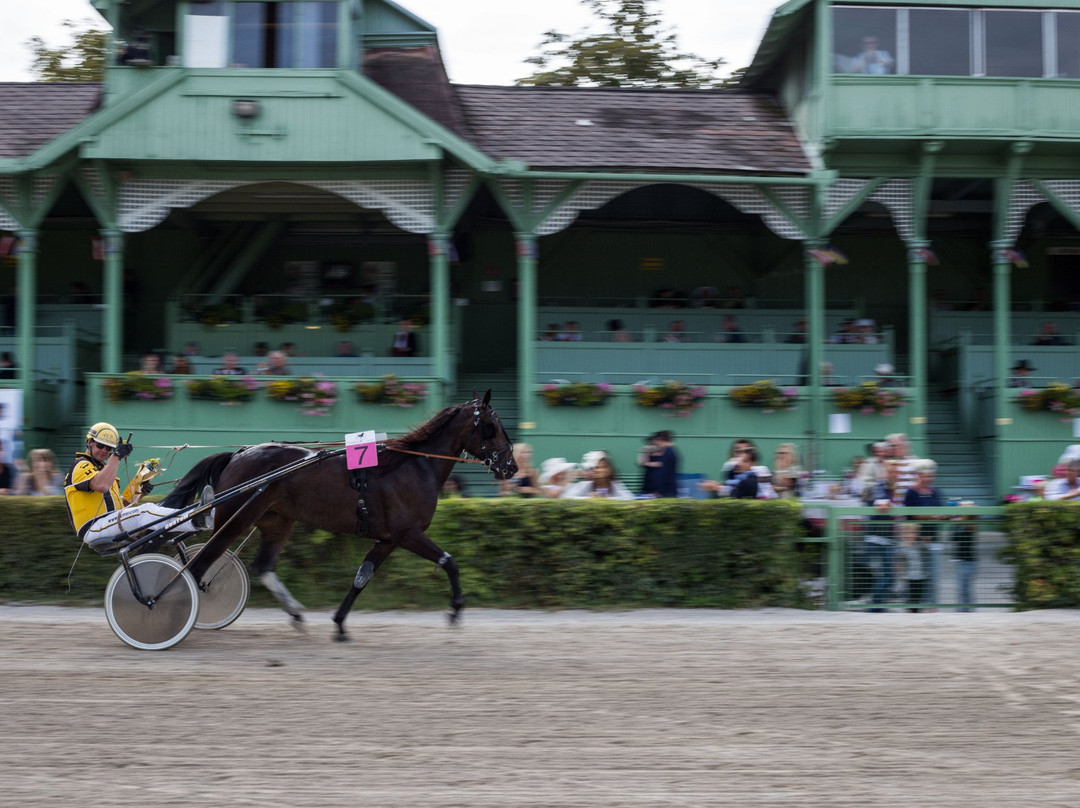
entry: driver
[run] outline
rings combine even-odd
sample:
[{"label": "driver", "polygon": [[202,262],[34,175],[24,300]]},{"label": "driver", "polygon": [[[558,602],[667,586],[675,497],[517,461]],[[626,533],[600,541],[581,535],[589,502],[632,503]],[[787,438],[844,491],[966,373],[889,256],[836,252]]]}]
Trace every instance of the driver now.
[{"label": "driver", "polygon": [[[65,479],[65,493],[71,523],[79,537],[92,548],[99,551],[118,546],[117,536],[124,531],[133,533],[148,526],[179,532],[193,532],[212,529],[212,511],[204,511],[191,519],[185,514],[171,521],[153,522],[181,511],[151,503],[135,506],[136,502],[152,488],[145,475],[137,473],[121,494],[117,476],[120,460],[129,456],[133,448],[130,441],[122,441],[115,427],[104,421],[93,425],[86,434],[86,452],[79,452]],[[213,489],[208,485],[202,492],[201,502],[205,504],[213,501]]]}]

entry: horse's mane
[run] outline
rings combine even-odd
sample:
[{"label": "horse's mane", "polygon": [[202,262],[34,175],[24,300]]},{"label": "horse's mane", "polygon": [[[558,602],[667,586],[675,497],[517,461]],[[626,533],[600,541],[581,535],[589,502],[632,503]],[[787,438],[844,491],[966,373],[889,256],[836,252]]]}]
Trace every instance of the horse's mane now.
[{"label": "horse's mane", "polygon": [[[417,450],[434,437],[444,431],[448,425],[459,413],[465,405],[455,405],[446,408],[433,416],[425,423],[415,428],[410,432],[400,437],[387,439],[385,446],[389,449],[396,449]],[[397,452],[390,452],[384,459],[380,459],[380,466],[388,466],[395,467],[406,460],[408,456]]]}]

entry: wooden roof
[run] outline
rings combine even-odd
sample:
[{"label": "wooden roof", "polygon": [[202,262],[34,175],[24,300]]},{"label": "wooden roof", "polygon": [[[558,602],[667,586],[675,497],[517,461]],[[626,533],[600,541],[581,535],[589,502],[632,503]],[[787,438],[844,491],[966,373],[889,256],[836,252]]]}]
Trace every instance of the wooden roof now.
[{"label": "wooden roof", "polygon": [[98,83],[0,83],[0,158],[16,158],[28,155],[73,127],[93,113],[100,105],[102,85]]}]

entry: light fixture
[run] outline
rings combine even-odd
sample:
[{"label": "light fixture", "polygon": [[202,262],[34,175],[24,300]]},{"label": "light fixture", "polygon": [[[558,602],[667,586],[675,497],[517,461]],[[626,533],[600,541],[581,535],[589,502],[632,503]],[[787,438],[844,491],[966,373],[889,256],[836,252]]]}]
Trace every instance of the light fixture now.
[{"label": "light fixture", "polygon": [[257,117],[260,111],[260,105],[258,101],[251,99],[236,99],[233,103],[233,112],[238,118],[245,119],[251,119]]}]

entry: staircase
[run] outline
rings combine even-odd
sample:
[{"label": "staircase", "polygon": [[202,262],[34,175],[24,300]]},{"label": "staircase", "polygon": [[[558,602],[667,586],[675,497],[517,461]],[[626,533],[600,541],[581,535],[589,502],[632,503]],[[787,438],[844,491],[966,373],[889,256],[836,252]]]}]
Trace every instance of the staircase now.
[{"label": "staircase", "polygon": [[[498,414],[503,426],[511,436],[516,435],[519,418],[519,405],[517,395],[517,377],[514,369],[495,372],[459,374],[455,392],[449,403],[458,403],[471,400],[475,391],[481,398],[489,388],[492,392],[491,404]],[[496,496],[498,492],[497,482],[485,466],[474,464],[460,464],[453,473],[462,479],[467,495],[471,497],[483,497]]]},{"label": "staircase", "polygon": [[927,395],[927,414],[929,421],[927,435],[929,446],[926,455],[938,463],[938,468],[935,483],[947,497],[971,500],[977,505],[988,506],[997,504],[992,481],[981,452],[977,444],[965,435],[960,423],[955,396],[944,395],[932,388]]}]

